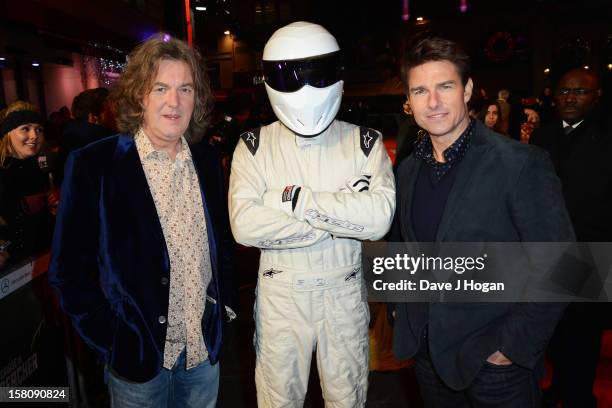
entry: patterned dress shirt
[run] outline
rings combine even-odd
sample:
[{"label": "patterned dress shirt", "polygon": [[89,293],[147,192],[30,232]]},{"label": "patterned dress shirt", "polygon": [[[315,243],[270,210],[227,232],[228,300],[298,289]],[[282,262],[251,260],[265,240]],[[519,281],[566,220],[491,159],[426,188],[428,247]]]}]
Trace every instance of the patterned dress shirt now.
[{"label": "patterned dress shirt", "polygon": [[[181,352],[186,348],[186,369],[193,368],[209,357],[204,343],[201,323],[206,303],[206,290],[211,280],[212,274],[207,232],[200,186],[189,148],[183,136],[174,162],[165,151],[156,150],[142,129],[135,135],[135,142],[162,228],[170,262],[170,276],[169,307],[166,321],[168,325],[164,351],[164,368],[171,369]],[[164,320],[161,315],[160,324]]]},{"label": "patterned dress shirt", "polygon": [[462,159],[469,147],[472,133],[475,125],[475,120],[471,119],[467,128],[456,141],[443,152],[445,163],[437,162],[434,156],[433,146],[429,135],[425,135],[418,140],[415,145],[415,156],[426,163],[431,169],[432,182],[436,183],[440,181],[452,168],[456,164]]}]

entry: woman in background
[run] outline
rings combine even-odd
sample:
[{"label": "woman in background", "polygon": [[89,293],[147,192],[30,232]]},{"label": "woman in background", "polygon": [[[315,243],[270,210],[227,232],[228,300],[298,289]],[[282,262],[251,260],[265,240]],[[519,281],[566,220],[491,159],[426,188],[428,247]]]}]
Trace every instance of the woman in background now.
[{"label": "woman in background", "polygon": [[480,113],[479,118],[485,125],[485,126],[498,133],[504,134],[501,128],[501,107],[497,101],[490,101],[485,103],[483,108]]},{"label": "woman in background", "polygon": [[43,118],[34,105],[20,100],[9,105],[0,121],[0,269],[4,268],[10,259],[14,262],[48,248],[53,230],[53,212],[57,205],[58,197],[57,192],[50,192],[50,181],[48,164],[45,156],[39,156],[44,142]]}]

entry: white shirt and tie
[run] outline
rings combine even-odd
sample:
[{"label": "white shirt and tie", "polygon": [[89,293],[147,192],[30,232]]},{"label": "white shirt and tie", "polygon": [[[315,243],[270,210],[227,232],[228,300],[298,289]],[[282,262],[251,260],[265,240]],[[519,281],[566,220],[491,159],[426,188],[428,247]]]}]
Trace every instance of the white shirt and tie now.
[{"label": "white shirt and tie", "polygon": [[570,133],[578,127],[583,121],[583,120],[580,121],[572,125],[563,120],[562,123],[563,129],[566,135],[570,134]]}]

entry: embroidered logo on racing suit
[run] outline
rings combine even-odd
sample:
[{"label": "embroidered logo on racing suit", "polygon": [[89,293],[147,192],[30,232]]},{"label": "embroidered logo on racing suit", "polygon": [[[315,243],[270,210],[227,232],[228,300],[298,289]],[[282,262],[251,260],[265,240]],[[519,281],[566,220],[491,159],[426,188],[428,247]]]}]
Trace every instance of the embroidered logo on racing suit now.
[{"label": "embroidered logo on racing suit", "polygon": [[270,247],[274,246],[287,245],[301,242],[316,238],[314,233],[310,233],[306,235],[290,238],[273,240],[269,240],[259,241],[258,244],[261,247]]},{"label": "embroidered logo on racing suit", "polygon": [[372,139],[372,138],[370,135],[369,131],[364,135],[363,136],[363,141],[364,145],[368,150],[370,147],[370,143]]},{"label": "embroidered logo on racing suit", "polygon": [[273,269],[274,268],[271,268],[264,271],[263,276],[269,278],[274,278],[272,277],[276,274],[282,273],[282,271]]},{"label": "embroidered logo on racing suit", "polygon": [[287,202],[292,201],[294,185],[290,185],[292,186],[286,186],[282,194],[282,202]]},{"label": "embroidered logo on racing suit", "polygon": [[310,209],[305,212],[306,216],[314,220],[317,220],[324,223],[336,226],[342,228],[360,232],[364,230],[364,227],[350,222],[345,220],[340,220],[332,218],[313,209]]},{"label": "embroidered logo on racing suit", "polygon": [[360,127],[360,146],[362,150],[366,157],[368,157],[376,141],[381,134],[376,130],[365,127]]},{"label": "embroidered logo on racing suit", "polygon": [[250,132],[247,132],[247,137],[246,139],[248,143],[249,141],[254,148],[255,145],[255,137],[254,133]]},{"label": "embroidered logo on racing suit", "polygon": [[253,156],[257,151],[259,144],[260,128],[242,133],[240,136]]},{"label": "embroidered logo on racing suit", "polygon": [[357,275],[360,270],[360,267],[355,267],[350,273],[345,276],[344,280],[347,281],[354,279],[357,279]]}]

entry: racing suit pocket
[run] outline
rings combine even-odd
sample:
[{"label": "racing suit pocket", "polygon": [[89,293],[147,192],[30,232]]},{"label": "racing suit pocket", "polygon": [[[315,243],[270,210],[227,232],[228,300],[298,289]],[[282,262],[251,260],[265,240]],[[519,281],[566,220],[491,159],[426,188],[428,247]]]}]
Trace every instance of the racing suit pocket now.
[{"label": "racing suit pocket", "polygon": [[296,308],[289,285],[274,285],[258,283],[254,308],[254,317],[256,325],[255,344],[256,351],[265,348],[277,348],[280,343],[291,341],[292,333],[292,323]]}]

